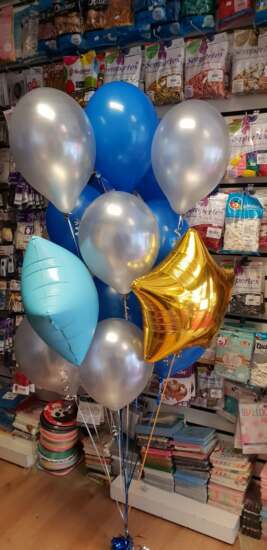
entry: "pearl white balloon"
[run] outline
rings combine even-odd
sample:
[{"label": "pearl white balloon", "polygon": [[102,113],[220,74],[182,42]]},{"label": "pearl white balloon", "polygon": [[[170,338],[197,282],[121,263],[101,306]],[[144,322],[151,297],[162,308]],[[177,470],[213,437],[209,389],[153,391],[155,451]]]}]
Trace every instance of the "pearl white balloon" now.
[{"label": "pearl white balloon", "polygon": [[79,370],[82,385],[90,396],[99,403],[113,410],[119,410],[131,402],[143,391],[149,380],[153,371],[153,365],[149,364],[144,361],[143,344],[143,335],[141,330],[133,324],[123,319],[110,318],[103,321],[98,324],[93,341],[90,347],[86,357]]},{"label": "pearl white balloon", "polygon": [[32,186],[64,213],[70,213],[75,206],[77,199],[93,172],[96,154],[94,133],[91,125],[83,110],[72,97],[56,89],[43,87],[32,91],[24,96],[18,103],[13,112],[9,126],[9,141],[17,169]]},{"label": "pearl white balloon", "polygon": [[131,284],[136,278],[150,271],[156,260],[159,248],[159,229],[157,220],[150,209],[142,199],[129,193],[117,191],[112,191],[104,194],[98,198],[87,208],[81,222],[79,232],[79,245],[82,256],[91,272],[122,295],[130,292]]},{"label": "pearl white balloon", "polygon": [[155,133],[152,148],[152,165],[155,176],[163,192],[176,212],[183,214],[193,207],[198,201],[208,195],[218,184],[224,175],[229,160],[230,144],[227,126],[222,116],[214,107],[203,101],[197,100],[189,100],[171,108],[161,121]]},{"label": "pearl white balloon", "polygon": [[78,369],[49,347],[37,334],[32,328],[25,316],[16,333],[14,345],[16,359],[20,369],[38,389],[42,389],[55,392],[61,395],[76,395],[79,385],[79,378]]}]

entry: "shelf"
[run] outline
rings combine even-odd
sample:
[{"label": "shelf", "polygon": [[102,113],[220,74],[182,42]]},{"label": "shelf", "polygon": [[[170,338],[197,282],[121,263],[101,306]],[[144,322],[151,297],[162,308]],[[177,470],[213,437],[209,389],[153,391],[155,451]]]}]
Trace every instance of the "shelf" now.
[{"label": "shelf", "polygon": [[219,187],[227,187],[231,186],[236,187],[242,187],[251,185],[256,186],[263,186],[267,188],[267,176],[256,176],[254,177],[243,177],[233,178],[227,177],[223,178],[223,179],[219,185]]},{"label": "shelf", "polygon": [[240,315],[236,314],[226,313],[225,318],[230,319],[237,320],[241,322],[243,321],[263,323],[267,323],[267,318],[261,317],[257,317]]},{"label": "shelf", "polygon": [[[133,480],[130,488],[129,497],[129,504],[135,508],[204,534],[225,542],[229,544],[234,544],[239,530],[239,515],[222,510],[208,504],[204,504],[175,493],[171,493],[147,484],[141,481]],[[124,502],[124,491],[121,477],[117,477],[111,484],[110,495],[112,499],[120,502]],[[179,544],[179,538],[176,543]]]},{"label": "shelf", "polygon": [[[225,114],[259,110],[267,110],[267,94],[257,94],[253,95],[249,95],[243,96],[233,95],[226,99],[222,99],[206,100],[209,104],[214,106],[218,111]],[[157,112],[160,118],[164,116],[170,109],[174,107],[173,105],[167,105],[165,106],[157,107]]]}]

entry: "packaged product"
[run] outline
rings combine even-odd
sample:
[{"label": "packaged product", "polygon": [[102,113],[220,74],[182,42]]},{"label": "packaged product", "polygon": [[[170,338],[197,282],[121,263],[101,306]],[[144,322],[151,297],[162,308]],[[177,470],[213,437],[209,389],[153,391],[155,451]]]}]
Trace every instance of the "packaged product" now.
[{"label": "packaged product", "polygon": [[10,71],[7,75],[7,80],[9,92],[10,105],[15,106],[16,104],[23,95],[25,95],[26,91],[25,71],[20,72],[18,71]]},{"label": "packaged product", "polygon": [[57,47],[57,32],[55,24],[54,15],[54,10],[46,10],[48,11],[41,12],[39,16],[39,22],[38,45],[38,53],[43,54],[56,53]]},{"label": "packaged product", "polygon": [[221,30],[225,29],[229,29],[234,27],[243,26],[247,25],[252,22],[252,16],[254,12],[254,4],[252,0],[219,0],[217,6],[217,12],[216,16],[217,22],[217,28]]},{"label": "packaged product", "polygon": [[230,54],[230,45],[227,33],[216,34],[213,39],[203,38],[194,38],[186,40],[185,73],[185,99],[195,98],[206,99],[211,98],[223,98],[227,96],[229,84]]},{"label": "packaged product", "polygon": [[141,79],[142,57],[142,51],[141,46],[136,46],[125,51],[121,50],[117,50],[107,51],[105,55],[105,62],[104,83],[115,81],[122,81],[127,82],[139,87]]},{"label": "packaged product", "polygon": [[261,221],[260,231],[259,242],[259,248],[260,252],[267,252],[267,190],[258,190],[256,195],[262,205],[264,210],[263,217]]},{"label": "packaged product", "polygon": [[199,201],[193,209],[186,213],[185,217],[189,225],[196,228],[200,234],[204,242],[209,249],[216,252],[220,250],[222,246],[222,241],[225,217],[225,213],[227,198],[227,194],[221,193],[217,193]]},{"label": "packaged product", "polygon": [[81,48],[83,32],[83,21],[79,0],[67,0],[62,4],[58,5],[56,12],[55,10],[54,22],[57,38],[57,49],[63,53],[71,53],[76,50],[78,46]]},{"label": "packaged product", "polygon": [[257,332],[255,338],[255,347],[253,355],[251,374],[250,379],[250,383],[253,385],[265,388],[267,387],[267,333]]},{"label": "packaged product", "polygon": [[247,316],[256,316],[261,314],[265,311],[264,297],[265,275],[265,269],[263,261],[251,261],[237,267],[236,272],[231,301],[229,305],[229,312],[235,314]]},{"label": "packaged product", "polygon": [[183,370],[168,379],[167,384],[163,381],[160,386],[161,393],[164,387],[165,389],[164,396],[161,402],[172,406],[186,404],[195,396],[196,388],[195,374],[193,369],[189,369]]},{"label": "packaged product", "polygon": [[196,387],[196,397],[192,401],[193,405],[214,410],[223,408],[224,402],[224,379],[215,372],[213,367],[201,365],[196,365],[196,376],[197,380]]},{"label": "packaged product", "polygon": [[221,329],[217,338],[215,366],[215,372],[219,375],[231,380],[235,380],[240,382],[247,383],[250,376],[250,366],[254,347],[255,335],[253,332],[245,329],[225,328],[226,329]]},{"label": "packaged product", "polygon": [[257,25],[263,24],[267,22],[267,0],[256,0],[255,5],[255,21]]},{"label": "packaged product", "polygon": [[85,17],[84,23],[86,31],[101,29],[110,29],[116,26],[132,25],[134,22],[132,4],[132,0],[86,0]]},{"label": "packaged product", "polygon": [[43,67],[41,66],[39,67],[35,67],[25,70],[26,91],[29,92],[36,88],[43,87],[44,83],[43,74]]},{"label": "packaged product", "polygon": [[184,53],[184,39],[177,39],[171,41],[168,45],[161,43],[157,43],[146,45],[145,50],[145,90],[155,105],[162,105],[176,103],[182,100],[183,96],[183,75]]},{"label": "packaged product", "polygon": [[56,63],[52,63],[43,67],[43,72],[44,86],[55,88],[60,90],[65,91],[65,85],[64,66],[63,62],[58,62]]},{"label": "packaged product", "polygon": [[214,14],[215,12],[215,8],[216,4],[215,0],[195,0],[193,3],[192,0],[182,0],[181,11],[181,13],[182,17],[196,15],[201,15]]},{"label": "packaged product", "polygon": [[16,60],[16,56],[14,40],[13,31],[13,6],[7,6],[0,9],[0,62],[11,62]]},{"label": "packaged product", "polygon": [[196,34],[212,32],[214,32],[215,28],[215,12],[216,4],[215,0],[198,0],[193,2],[190,0],[183,0],[181,7],[181,22],[182,34],[185,36]]},{"label": "packaged product", "polygon": [[9,101],[8,84],[6,74],[2,73],[0,75],[0,107],[4,107],[9,106]]},{"label": "packaged product", "polygon": [[98,64],[96,52],[92,50],[80,56],[64,56],[65,82],[65,91],[69,94],[83,106],[88,102],[89,98],[97,88],[98,84]]},{"label": "packaged product", "polygon": [[238,192],[233,193],[229,193],[226,208],[224,243],[224,252],[228,251],[232,253],[258,253],[259,249],[259,240],[261,221],[263,214],[263,207],[257,198],[247,194]]},{"label": "packaged product", "polygon": [[36,55],[38,50],[38,44],[39,22],[39,15],[38,10],[34,7],[30,7],[23,16],[22,21],[22,34],[21,36],[22,42],[21,46],[22,50],[22,58],[32,57]]},{"label": "packaged product", "polygon": [[229,164],[227,168],[226,175],[230,177],[236,177],[243,176],[247,177],[254,176],[267,176],[267,113],[260,113],[256,112],[248,115],[236,115],[232,117],[224,117],[228,127],[231,147]]}]

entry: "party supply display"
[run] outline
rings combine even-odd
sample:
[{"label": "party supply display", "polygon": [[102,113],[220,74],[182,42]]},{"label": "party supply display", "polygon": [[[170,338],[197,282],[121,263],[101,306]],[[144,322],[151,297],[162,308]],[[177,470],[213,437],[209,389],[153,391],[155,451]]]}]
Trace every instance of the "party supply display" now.
[{"label": "party supply display", "polygon": [[81,383],[86,390],[89,396],[94,398],[96,401],[113,410],[118,410],[130,403],[143,391],[148,381],[152,374],[153,367],[145,362],[143,358],[143,343],[142,332],[139,328],[125,320],[112,318],[103,321],[98,324],[94,338],[90,348],[80,370]]},{"label": "party supply display", "polygon": [[92,128],[84,113],[74,100],[58,90],[47,88],[40,88],[32,91],[23,97],[13,112],[9,126],[9,136],[12,153],[18,169],[29,183],[49,200],[60,210],[65,213],[70,213],[75,206],[80,194],[90,177],[94,169],[95,159],[95,141]]},{"label": "party supply display", "polygon": [[94,200],[100,196],[99,192],[89,185],[86,186],[77,200],[75,207],[67,217],[51,203],[48,206],[46,213],[46,225],[50,240],[56,244],[61,246],[74,254],[79,255],[76,242],[73,236],[78,237],[80,221],[86,209]]},{"label": "party supply display", "polygon": [[147,202],[148,205],[158,222],[160,234],[160,247],[156,263],[158,263],[164,259],[171,251],[186,232],[188,228],[187,222],[173,211],[166,200],[155,199]]},{"label": "party supply display", "polygon": [[79,245],[82,256],[91,272],[113,288],[122,294],[127,294],[130,290],[131,284],[136,277],[148,272],[154,264],[158,254],[159,246],[159,230],[157,221],[149,208],[140,198],[128,193],[114,191],[106,193],[94,201],[87,209],[81,221],[79,235]]},{"label": "party supply display", "polygon": [[223,118],[214,107],[199,101],[190,101],[174,107],[163,117],[155,133],[152,149],[152,165],[157,180],[162,190],[167,197],[173,209],[181,215],[194,206],[196,202],[211,192],[223,177],[229,158],[229,139],[226,125]]},{"label": "party supply display", "polygon": [[64,359],[44,342],[33,329],[25,316],[17,331],[14,343],[15,357],[20,369],[35,386],[38,389],[42,389],[55,392],[61,395],[76,395],[79,385],[79,380],[78,369]]},{"label": "party supply display", "polygon": [[144,327],[144,356],[147,361],[158,361],[172,353],[179,353],[182,349],[194,346],[207,346],[219,328],[229,302],[234,276],[233,271],[220,268],[211,257],[196,230],[190,228],[171,254],[147,275],[135,280],[132,287],[142,306]]},{"label": "party supply display", "polygon": [[23,304],[29,321],[36,332],[48,345],[68,361],[76,365],[81,365],[92,340],[98,319],[98,298],[96,289],[90,274],[84,265],[77,257],[58,245],[37,237],[33,237],[29,244],[24,257],[21,285]]},{"label": "party supply display", "polygon": [[264,297],[265,275],[265,269],[264,262],[260,261],[251,261],[237,267],[236,272],[231,301],[230,300],[229,309],[230,313],[237,314],[244,316],[260,316],[265,310]]},{"label": "party supply display", "polygon": [[155,109],[150,101],[137,87],[125,82],[112,82],[100,88],[91,99],[86,108],[86,113],[92,125],[96,141],[96,167],[108,180],[115,189],[123,191],[132,191],[138,182],[149,169],[151,157],[151,148],[153,137],[157,124],[157,117]]}]

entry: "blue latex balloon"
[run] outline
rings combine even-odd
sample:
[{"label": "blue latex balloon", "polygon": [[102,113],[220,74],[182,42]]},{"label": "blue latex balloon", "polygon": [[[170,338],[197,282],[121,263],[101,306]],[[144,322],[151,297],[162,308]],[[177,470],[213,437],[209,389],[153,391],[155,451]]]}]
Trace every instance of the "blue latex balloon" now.
[{"label": "blue latex balloon", "polygon": [[[46,213],[46,222],[48,234],[51,241],[63,247],[73,253],[78,255],[77,247],[73,238],[69,223],[65,215],[51,203],[49,203]],[[100,193],[88,184],[84,189],[77,201],[75,208],[72,213],[68,215],[75,235],[78,237],[79,227],[80,221],[86,208],[97,198],[100,196]]]},{"label": "blue latex balloon", "polygon": [[151,164],[148,170],[143,177],[138,183],[134,191],[139,194],[143,199],[146,203],[147,202],[152,199],[161,199],[166,200],[166,197],[161,190],[154,175],[154,174]]},{"label": "blue latex balloon", "polygon": [[97,323],[99,310],[98,295],[93,279],[82,261],[65,249],[47,240],[33,236],[28,245],[24,258],[21,282],[22,296],[25,312],[33,328],[45,342],[67,360],[75,365],[81,364],[87,352],[94,334]]},{"label": "blue latex balloon", "polygon": [[[188,368],[200,358],[204,354],[205,349],[201,347],[194,346],[194,347],[184,349],[175,359],[171,373],[172,377],[180,371]],[[170,362],[173,358],[170,356],[156,363],[154,369],[154,373],[158,375],[161,378],[167,378],[170,366]]]},{"label": "blue latex balloon", "polygon": [[[125,311],[124,296],[111,287],[102,282],[97,277],[94,280],[98,292],[99,300],[99,322],[106,319],[113,317],[125,319]],[[126,298],[128,320],[142,329],[142,317],[141,308],[138,300],[135,295],[131,291]]]},{"label": "blue latex balloon", "polygon": [[96,168],[110,183],[117,190],[131,192],[149,168],[151,161],[151,147],[153,138],[158,122],[156,111],[150,99],[134,85],[123,82],[111,82],[101,87],[91,98],[86,108],[86,112],[93,127],[96,143]]},{"label": "blue latex balloon", "polygon": [[168,255],[188,229],[188,223],[178,214],[173,211],[169,205],[169,204],[165,197],[164,199],[149,200],[147,204],[150,208],[157,219],[160,231],[160,246],[156,264],[163,260]]}]

